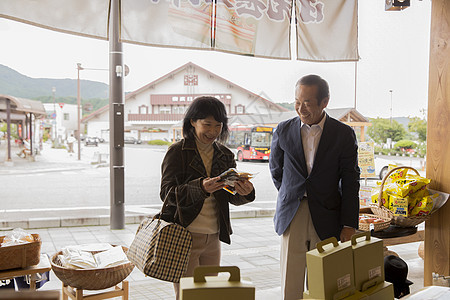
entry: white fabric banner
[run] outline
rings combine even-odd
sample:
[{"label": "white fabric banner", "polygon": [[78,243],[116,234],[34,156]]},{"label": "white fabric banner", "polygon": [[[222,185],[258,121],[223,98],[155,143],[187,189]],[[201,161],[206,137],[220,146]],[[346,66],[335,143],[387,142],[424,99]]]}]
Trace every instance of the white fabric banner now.
[{"label": "white fabric banner", "polygon": [[[293,0],[121,0],[121,41],[131,43],[156,46],[214,50],[259,57],[290,59],[290,24]],[[297,37],[297,56],[298,60],[321,61],[347,61],[358,60],[357,31],[357,0],[296,0]],[[72,34],[103,39],[108,39],[109,0],[0,0],[0,17],[11,19],[41,27]]]},{"label": "white fabric banner", "polygon": [[297,56],[298,60],[331,62],[332,61],[359,61],[357,31],[357,0],[296,0],[297,41]]},{"label": "white fabric banner", "polygon": [[108,39],[108,23],[109,1],[101,0],[78,0],[74,1],[60,0],[0,0],[0,17],[11,19],[32,25],[57,31],[78,35],[102,39]]},{"label": "white fabric banner", "polygon": [[217,6],[210,0],[134,0],[132,1],[122,1],[122,40],[126,42],[153,45],[189,48],[211,49],[221,51],[262,57],[281,58],[290,59],[289,34],[289,29],[292,7],[292,0],[217,0]]},{"label": "white fabric banner", "polygon": [[121,40],[125,42],[157,46],[163,46],[198,49],[212,49],[211,32],[212,24],[213,6],[211,1],[199,0],[135,0],[131,1],[122,1],[122,23]]},{"label": "white fabric banner", "polygon": [[292,0],[218,0],[216,16],[215,49],[228,52],[244,54],[253,56],[286,59],[290,59],[290,23],[292,8]]}]

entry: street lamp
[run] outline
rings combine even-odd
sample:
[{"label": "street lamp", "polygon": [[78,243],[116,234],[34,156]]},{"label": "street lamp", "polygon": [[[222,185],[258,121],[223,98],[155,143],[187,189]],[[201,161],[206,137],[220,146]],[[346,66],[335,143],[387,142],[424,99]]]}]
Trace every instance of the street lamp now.
[{"label": "street lamp", "polygon": [[78,135],[77,133],[78,147],[78,160],[81,160],[81,105],[80,84],[80,71],[83,70],[95,70],[108,71],[109,69],[88,68],[81,67],[81,63],[77,63],[77,112],[78,118],[77,116],[78,121],[77,124],[77,129]]},{"label": "street lamp", "polygon": [[78,160],[81,160],[81,144],[80,127],[81,120],[80,111],[81,107],[80,90],[80,70],[82,70],[85,68],[81,67],[81,63],[77,63],[77,110],[77,130],[78,150]]},{"label": "street lamp", "polygon": [[392,98],[393,90],[389,90],[390,94],[390,99],[391,101],[390,106],[390,124],[392,124]]},{"label": "street lamp", "polygon": [[56,109],[55,96],[56,88],[54,87],[52,87],[52,93],[54,108],[54,117],[55,115],[54,122],[55,122],[54,127],[54,142],[53,144],[54,148],[58,148],[58,143],[57,120],[57,114]]}]

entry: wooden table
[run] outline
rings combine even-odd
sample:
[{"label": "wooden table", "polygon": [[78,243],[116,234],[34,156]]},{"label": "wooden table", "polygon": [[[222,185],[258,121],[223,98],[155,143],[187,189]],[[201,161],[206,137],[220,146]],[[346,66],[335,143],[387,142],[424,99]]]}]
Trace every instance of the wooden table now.
[{"label": "wooden table", "polygon": [[122,300],[128,300],[129,290],[129,284],[127,280],[123,280],[120,287],[118,284],[113,287],[114,289],[111,291],[100,292],[95,294],[85,295],[83,293],[83,289],[73,288],[63,283],[62,286],[62,300],[68,300],[68,298],[75,300],[89,299],[90,300],[100,300],[112,298],[117,297],[122,297]]},{"label": "wooden table", "polygon": [[41,254],[40,261],[38,265],[30,266],[31,267],[13,269],[0,271],[0,280],[11,279],[21,276],[30,275],[30,290],[36,290],[36,281],[38,273],[44,273],[51,270],[50,260],[46,254]]}]

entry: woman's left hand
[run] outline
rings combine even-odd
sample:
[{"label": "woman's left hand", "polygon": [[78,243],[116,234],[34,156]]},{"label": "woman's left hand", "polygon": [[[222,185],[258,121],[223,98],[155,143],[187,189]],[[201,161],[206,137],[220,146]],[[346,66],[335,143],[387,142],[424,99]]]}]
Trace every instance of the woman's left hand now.
[{"label": "woman's left hand", "polygon": [[254,188],[252,183],[248,180],[239,180],[235,182],[234,186],[237,193],[243,196],[245,196],[251,193],[253,189]]}]

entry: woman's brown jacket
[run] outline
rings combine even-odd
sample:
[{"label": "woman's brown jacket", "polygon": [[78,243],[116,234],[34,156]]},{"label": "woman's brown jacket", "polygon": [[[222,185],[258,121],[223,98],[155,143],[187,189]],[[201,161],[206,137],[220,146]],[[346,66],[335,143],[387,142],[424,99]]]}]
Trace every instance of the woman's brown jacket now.
[{"label": "woman's brown jacket", "polygon": [[[175,222],[185,227],[191,224],[201,210],[205,199],[209,196],[202,188],[202,181],[207,175],[203,162],[196,146],[195,140],[189,139],[183,139],[169,147],[161,166],[162,170],[161,189],[160,196],[163,202],[167,194],[167,204],[163,211],[162,218],[167,221]],[[255,198],[255,190],[246,196],[242,196],[238,194],[234,195],[222,189],[213,193],[217,202],[219,223],[219,239],[224,242],[230,244],[230,236],[232,232],[230,220],[229,203],[236,205],[240,205],[252,202]],[[229,149],[218,143],[213,143],[214,151],[210,177],[215,177],[219,175],[230,168],[236,167],[234,155]]]}]

